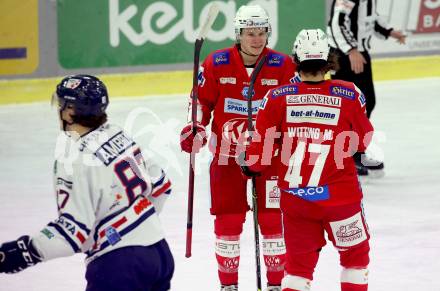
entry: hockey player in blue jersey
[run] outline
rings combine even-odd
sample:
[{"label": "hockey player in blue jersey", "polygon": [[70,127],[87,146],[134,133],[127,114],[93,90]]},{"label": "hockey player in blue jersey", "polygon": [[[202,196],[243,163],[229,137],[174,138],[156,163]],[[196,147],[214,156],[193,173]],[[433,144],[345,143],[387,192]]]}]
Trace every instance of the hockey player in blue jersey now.
[{"label": "hockey player in blue jersey", "polygon": [[14,241],[7,242],[0,245],[0,273],[15,273],[41,262],[82,252],[86,254],[86,269],[87,291],[130,291],[134,290],[153,291],[162,291],[169,290],[174,268],[174,262],[159,221],[158,214],[171,191],[171,184],[163,170],[150,161],[143,158],[141,150],[137,143],[119,127],[107,122],[106,110],[108,103],[108,96],[106,87],[97,77],[86,75],[67,76],[58,84],[53,100],[58,103],[59,116],[64,140],[57,143],[65,145],[56,158],[54,166],[54,183],[59,217],[34,235],[24,235]]}]

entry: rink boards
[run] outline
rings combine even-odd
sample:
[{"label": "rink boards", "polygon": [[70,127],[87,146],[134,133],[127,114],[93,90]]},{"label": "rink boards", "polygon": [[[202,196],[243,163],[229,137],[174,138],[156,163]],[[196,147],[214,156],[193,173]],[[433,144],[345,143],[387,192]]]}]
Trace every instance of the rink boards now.
[{"label": "rink boards", "polygon": [[[107,85],[110,96],[121,97],[178,94],[182,94],[189,93],[192,85],[192,71],[167,71],[165,72],[159,72],[137,73],[104,75],[100,76]],[[375,81],[409,79],[440,76],[440,55],[428,56],[404,58],[377,59],[373,61],[373,73]],[[60,78],[48,78],[44,79],[10,80],[4,80],[0,81],[0,104],[24,103],[47,100],[49,101],[56,85]]]}]

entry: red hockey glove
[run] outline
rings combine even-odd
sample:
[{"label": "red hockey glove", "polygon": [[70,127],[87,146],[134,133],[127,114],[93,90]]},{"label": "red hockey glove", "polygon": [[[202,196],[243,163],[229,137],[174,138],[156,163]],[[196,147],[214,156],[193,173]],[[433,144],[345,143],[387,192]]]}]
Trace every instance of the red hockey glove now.
[{"label": "red hockey glove", "polygon": [[189,153],[193,152],[198,153],[203,146],[207,143],[207,137],[205,127],[199,123],[195,124],[196,133],[197,134],[193,135],[192,130],[192,123],[190,123],[182,129],[180,137],[180,141],[181,149],[186,152]]},{"label": "red hockey glove", "polygon": [[41,262],[40,256],[33,246],[29,236],[22,236],[15,241],[7,242],[1,245],[0,246],[0,273],[15,273],[23,270],[40,262]]}]

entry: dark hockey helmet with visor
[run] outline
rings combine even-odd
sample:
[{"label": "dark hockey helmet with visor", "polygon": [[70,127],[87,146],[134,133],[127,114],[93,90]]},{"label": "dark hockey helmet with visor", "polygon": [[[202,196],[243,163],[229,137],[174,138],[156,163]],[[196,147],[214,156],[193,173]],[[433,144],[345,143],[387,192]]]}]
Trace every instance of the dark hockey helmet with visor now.
[{"label": "dark hockey helmet with visor", "polygon": [[109,102],[107,89],[103,82],[96,77],[89,75],[82,75],[74,75],[68,76],[61,80],[61,82],[57,85],[56,90],[52,98],[52,103],[58,102],[60,112],[64,110],[67,106],[72,105],[74,110],[75,118],[96,116],[98,117],[104,115]]}]

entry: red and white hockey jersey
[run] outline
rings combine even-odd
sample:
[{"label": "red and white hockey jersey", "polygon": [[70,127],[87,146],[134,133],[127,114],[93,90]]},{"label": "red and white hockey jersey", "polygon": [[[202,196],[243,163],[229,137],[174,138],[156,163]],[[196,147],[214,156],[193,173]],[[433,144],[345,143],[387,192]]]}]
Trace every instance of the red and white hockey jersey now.
[{"label": "red and white hockey jersey", "polygon": [[[205,127],[209,122],[213,111],[212,132],[209,144],[211,151],[218,155],[236,156],[236,148],[239,143],[243,145],[246,140],[244,135],[247,131],[247,92],[250,82],[250,75],[244,65],[238,49],[235,45],[234,47],[216,51],[208,56],[200,68],[198,76],[199,85],[198,90],[198,119]],[[252,113],[255,117],[262,99],[269,89],[292,82],[295,75],[296,67],[289,56],[275,51],[266,47],[259,58],[266,54],[266,61],[258,75],[254,87],[254,93],[252,99]]]},{"label": "red and white hockey jersey", "polygon": [[139,146],[119,127],[106,124],[78,139],[65,135],[58,140],[57,149],[62,149],[56,153],[57,157],[54,166],[54,180],[59,217],[51,222],[39,233],[32,238],[32,242],[42,255],[44,261],[81,252],[86,253],[88,262],[103,254],[118,248],[135,245],[145,246],[153,244],[163,239],[164,235],[157,214],[166,198],[171,191],[171,184],[163,170],[149,161],[143,159]]},{"label": "red and white hockey jersey", "polygon": [[362,195],[352,155],[357,151],[364,152],[370,141],[373,133],[373,128],[365,113],[365,97],[353,83],[337,80],[328,80],[317,83],[305,82],[278,87],[268,92],[260,106],[256,122],[256,128],[258,136],[254,138],[248,150],[247,155],[249,162],[258,161],[250,166],[250,170],[259,171],[271,162],[273,144],[280,149],[278,177],[278,185],[281,190],[313,202],[323,205],[339,205],[359,201]]}]

